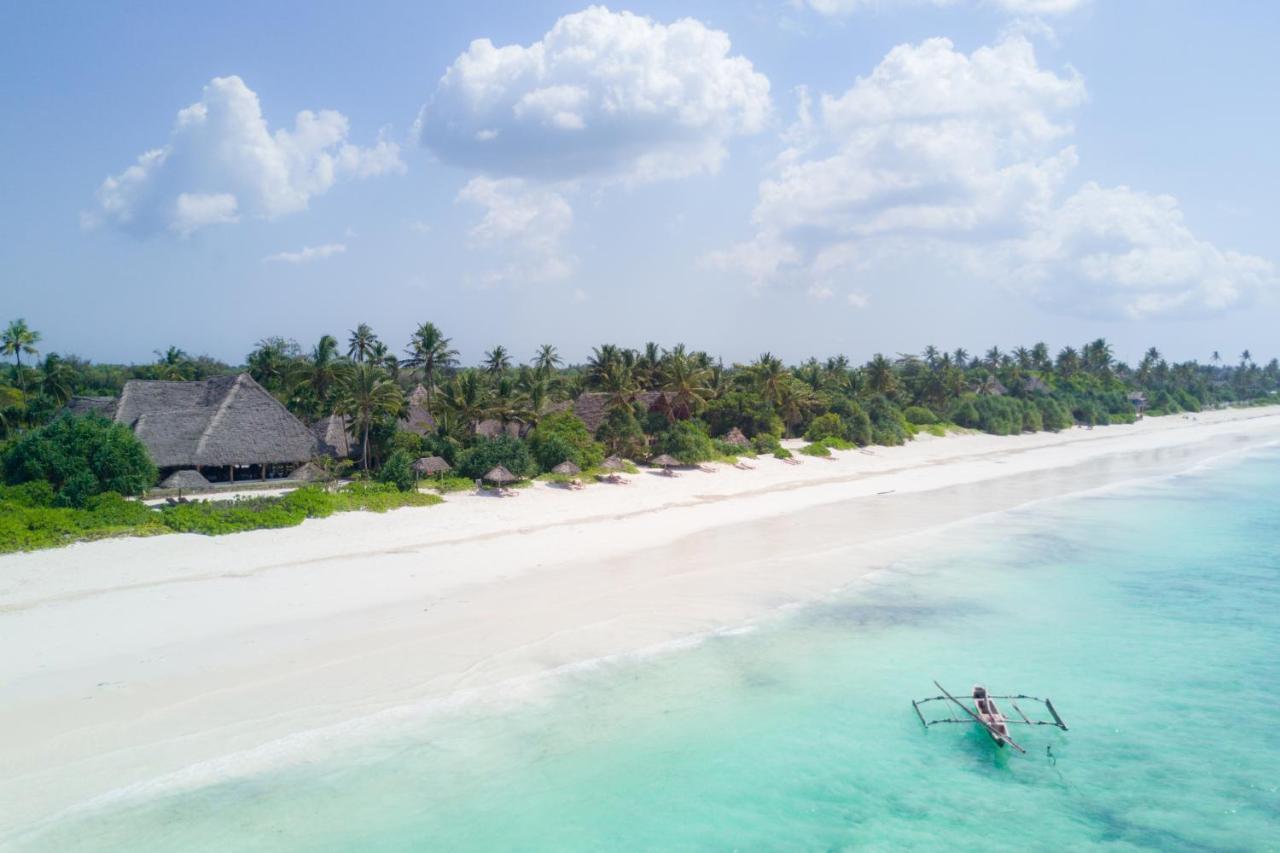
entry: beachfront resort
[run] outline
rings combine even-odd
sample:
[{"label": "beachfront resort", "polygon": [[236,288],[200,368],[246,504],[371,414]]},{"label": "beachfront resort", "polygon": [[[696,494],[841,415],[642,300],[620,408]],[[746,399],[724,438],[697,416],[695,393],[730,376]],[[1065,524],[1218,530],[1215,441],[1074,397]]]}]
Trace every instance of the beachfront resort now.
[{"label": "beachfront resort", "polygon": [[[542,346],[528,363],[516,365],[505,347],[495,346],[478,366],[460,367],[450,339],[431,323],[422,324],[399,357],[365,324],[350,331],[344,346],[327,334],[309,351],[281,338],[264,340],[236,367],[169,348],[151,365],[96,365],[50,352],[40,358],[39,335],[18,319],[4,331],[4,352],[13,358],[6,394],[2,547],[8,550],[63,544],[76,539],[169,529],[213,533],[292,523],[333,508],[323,497],[309,510],[291,487],[361,496],[342,507],[422,505],[427,497],[468,490],[500,496],[518,496],[517,485],[540,481],[563,488],[627,484],[624,472],[645,464],[674,477],[682,469],[722,462],[746,470],[760,455],[790,464],[961,431],[1011,435],[1134,423],[1139,419],[1269,403],[1280,388],[1277,360],[1258,366],[1246,350],[1236,363],[1169,363],[1152,347],[1134,367],[1115,360],[1105,339],[1051,355],[1045,343],[977,355],[928,347],[923,353],[853,365],[844,355],[789,366],[767,352],[751,363],[727,365],[703,351],[647,344],[641,350],[601,344],[586,364],[566,366],[553,345]],[[125,506],[134,497],[160,503]]]}]

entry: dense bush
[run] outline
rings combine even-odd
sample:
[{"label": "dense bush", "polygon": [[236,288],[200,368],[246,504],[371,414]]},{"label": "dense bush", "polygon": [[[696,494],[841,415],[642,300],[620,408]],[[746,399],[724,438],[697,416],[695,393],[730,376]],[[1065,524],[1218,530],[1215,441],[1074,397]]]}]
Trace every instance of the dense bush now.
[{"label": "dense bush", "polygon": [[695,420],[677,422],[655,437],[653,451],[655,455],[665,453],[678,459],[685,464],[694,464],[717,458],[718,452],[704,424]]},{"label": "dense bush", "polygon": [[866,412],[870,421],[872,443],[889,446],[901,445],[910,438],[911,431],[901,411],[884,395],[875,395],[867,400]]},{"label": "dense bush", "polygon": [[811,442],[820,442],[824,439],[832,437],[844,438],[846,426],[838,414],[829,412],[813,419],[805,432],[804,438]]},{"label": "dense bush", "polygon": [[938,422],[937,416],[930,410],[921,406],[909,406],[903,412],[904,416],[909,423],[920,426],[933,424]]},{"label": "dense bush", "polygon": [[6,482],[13,484],[42,480],[49,483],[54,493],[53,505],[82,508],[91,496],[105,492],[133,495],[140,494],[155,482],[157,472],[144,447],[128,428],[95,415],[75,417],[69,415],[58,418],[45,426],[25,433],[6,450],[4,456],[4,473]]},{"label": "dense bush", "polygon": [[749,439],[761,434],[771,434],[778,438],[783,434],[784,424],[774,411],[757,395],[737,390],[731,390],[719,398],[710,401],[701,416],[713,434],[722,435],[737,426]]},{"label": "dense bush", "polygon": [[399,491],[406,492],[413,490],[416,485],[416,476],[412,467],[414,459],[407,450],[399,449],[393,451],[378,473],[378,482],[395,486]]},{"label": "dense bush", "polygon": [[551,414],[544,418],[529,435],[529,450],[539,468],[545,472],[565,461],[572,462],[584,470],[598,465],[605,457],[604,447],[593,439],[584,422],[569,410]]},{"label": "dense bush", "polygon": [[611,410],[596,432],[596,439],[604,445],[606,452],[628,458],[642,458],[648,454],[648,443],[647,438],[633,412],[627,408]]},{"label": "dense bush", "polygon": [[460,476],[473,480],[481,478],[495,466],[502,465],[513,474],[520,478],[531,477],[537,473],[536,466],[524,441],[508,436],[501,436],[493,439],[481,438],[472,446],[459,454],[456,467]]}]

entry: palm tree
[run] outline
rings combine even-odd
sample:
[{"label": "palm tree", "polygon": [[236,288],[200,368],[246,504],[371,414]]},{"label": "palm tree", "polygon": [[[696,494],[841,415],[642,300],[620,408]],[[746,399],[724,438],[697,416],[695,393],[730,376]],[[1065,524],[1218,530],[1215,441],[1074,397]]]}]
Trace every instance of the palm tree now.
[{"label": "palm tree", "polygon": [[670,405],[668,410],[673,418],[678,410],[691,417],[706,405],[706,399],[711,393],[708,383],[710,372],[707,368],[702,367],[692,358],[686,355],[682,346],[669,353],[662,370],[662,390],[670,394]]},{"label": "palm tree", "polygon": [[1245,349],[1241,354],[1240,368],[1245,368],[1252,360],[1250,349]]},{"label": "palm tree", "polygon": [[984,357],[984,364],[991,370],[996,370],[1000,365],[1003,354],[997,346],[993,346],[987,352]]},{"label": "palm tree", "polygon": [[248,371],[253,379],[271,392],[283,392],[291,362],[297,355],[297,344],[278,337],[261,339],[246,359]]},{"label": "palm tree", "polygon": [[76,377],[76,370],[56,353],[49,353],[45,358],[40,370],[40,391],[49,398],[59,407],[63,406],[69,401],[73,394],[73,388]]},{"label": "palm tree", "polygon": [[790,376],[789,372],[785,370],[781,360],[767,352],[760,355],[756,362],[750,366],[749,370],[758,391],[765,402],[776,407],[782,394],[782,387]]},{"label": "palm tree", "polygon": [[496,375],[504,373],[511,367],[511,359],[509,354],[505,347],[498,345],[486,353],[484,364],[487,373],[491,375]]},{"label": "palm tree", "polygon": [[969,355],[968,351],[963,348],[957,348],[953,353],[953,358],[957,366],[958,367],[963,370],[968,366]]},{"label": "palm tree", "polygon": [[333,336],[323,335],[308,358],[295,363],[290,371],[290,379],[295,390],[309,391],[312,396],[316,410],[310,414],[319,416],[330,415],[338,388],[342,386],[353,367],[351,363],[338,356],[338,342]]},{"label": "palm tree", "polygon": [[407,351],[410,357],[401,361],[402,366],[413,368],[421,371],[424,386],[427,392],[426,407],[430,412],[432,399],[437,383],[437,373],[457,364],[458,351],[450,348],[450,339],[443,336],[440,330],[432,323],[426,322],[419,326],[412,337]]},{"label": "palm tree", "polygon": [[589,381],[593,384],[598,385],[603,383],[604,378],[612,367],[622,361],[619,348],[613,344],[603,344],[593,349],[593,353],[587,364]]},{"label": "palm tree", "polygon": [[534,358],[534,365],[538,371],[545,376],[549,376],[555,369],[563,364],[556,347],[550,344],[543,344],[539,348],[537,353]]},{"label": "palm tree", "polygon": [[1078,353],[1074,348],[1067,346],[1062,349],[1058,354],[1056,360],[1056,369],[1057,373],[1067,379],[1072,376],[1080,369],[1080,357]]},{"label": "palm tree", "polygon": [[164,351],[154,351],[159,360],[155,368],[156,378],[164,380],[184,380],[190,378],[191,364],[190,358],[186,352],[175,346],[170,346]]},{"label": "palm tree", "polygon": [[892,394],[896,387],[897,382],[890,361],[881,354],[877,353],[867,365],[867,375],[869,388],[874,393],[883,394],[887,396]]},{"label": "palm tree", "polygon": [[372,355],[375,345],[380,343],[378,337],[367,323],[360,323],[355,330],[349,330],[349,335],[347,356],[357,362],[364,362]]},{"label": "palm tree", "polygon": [[607,394],[606,407],[610,412],[617,410],[629,408],[634,401],[638,390],[632,368],[619,360],[609,363],[606,371],[599,381],[599,387]]},{"label": "palm tree", "polygon": [[42,339],[40,333],[29,328],[23,318],[11,321],[0,337],[0,351],[5,356],[15,358],[15,368],[22,393],[23,405],[27,402],[26,382],[21,363],[21,356],[25,354],[35,357],[39,353],[35,345]]},{"label": "palm tree", "polygon": [[387,375],[381,366],[365,362],[357,364],[343,376],[339,389],[338,406],[339,412],[350,417],[355,428],[362,435],[362,467],[366,472],[369,468],[369,432],[373,423],[384,417],[393,416],[400,411],[403,401],[403,395],[400,389]]},{"label": "palm tree", "polygon": [[477,423],[490,412],[490,389],[477,370],[466,370],[452,378],[443,388],[441,401],[445,409],[454,415],[469,433],[473,433]]}]

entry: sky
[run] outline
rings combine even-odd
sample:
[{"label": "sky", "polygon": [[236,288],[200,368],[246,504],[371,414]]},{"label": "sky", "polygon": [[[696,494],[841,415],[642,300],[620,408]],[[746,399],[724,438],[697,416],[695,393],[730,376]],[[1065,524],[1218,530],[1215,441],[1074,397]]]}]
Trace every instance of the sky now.
[{"label": "sky", "polygon": [[104,361],[146,362],[168,345],[238,363],[260,338],[279,334],[307,347],[366,321],[397,351],[420,322],[435,322],[471,364],[498,343],[527,360],[542,342],[581,362],[596,344],[686,343],[733,363],[769,350],[787,359],[944,349],[1077,344],[1103,336],[1130,362],[1152,344],[1173,359],[1278,355],[1280,264],[1276,224],[1280,4],[1178,0],[657,0],[605,7],[566,3],[287,2],[38,4],[0,1],[0,241],[1,321],[21,317],[43,334],[42,349]]}]

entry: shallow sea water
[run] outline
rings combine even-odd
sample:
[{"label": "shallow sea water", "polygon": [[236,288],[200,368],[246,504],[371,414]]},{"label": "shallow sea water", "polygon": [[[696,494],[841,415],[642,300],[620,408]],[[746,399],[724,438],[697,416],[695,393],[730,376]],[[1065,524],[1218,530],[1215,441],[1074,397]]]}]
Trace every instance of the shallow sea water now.
[{"label": "shallow sea water", "polygon": [[[1076,498],[1050,501],[950,529],[916,557],[899,561],[827,601],[671,653],[611,662],[559,677],[535,700],[477,703],[415,719],[384,738],[332,739],[305,763],[109,806],[68,820],[16,846],[25,850],[361,850],[1239,850],[1280,848],[1280,454],[1273,449],[1185,474]],[[956,693],[980,680],[994,692],[1050,696],[1071,729],[1014,727],[1028,755],[999,750],[973,725],[921,727],[909,700],[935,694],[934,677]]]}]

